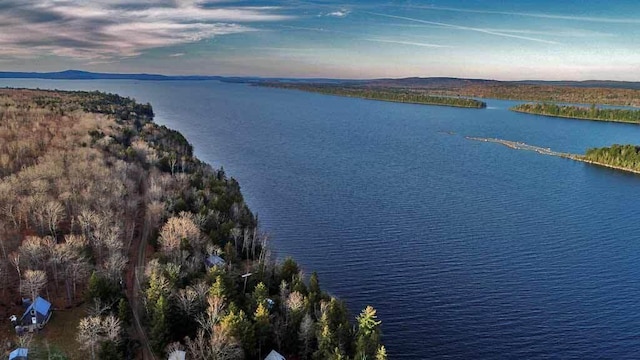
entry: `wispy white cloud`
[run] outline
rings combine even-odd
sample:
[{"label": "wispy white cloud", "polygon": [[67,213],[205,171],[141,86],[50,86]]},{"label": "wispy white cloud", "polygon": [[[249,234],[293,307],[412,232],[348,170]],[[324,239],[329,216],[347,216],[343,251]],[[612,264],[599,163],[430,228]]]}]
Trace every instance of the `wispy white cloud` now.
[{"label": "wispy white cloud", "polygon": [[496,11],[490,10],[470,9],[450,7],[430,6],[421,6],[409,5],[408,7],[434,10],[485,14],[494,14],[512,16],[518,16],[538,18],[563,20],[591,22],[608,23],[631,24],[640,24],[640,19],[636,18],[618,18],[589,16],[580,16],[544,13],[520,12]]},{"label": "wispy white cloud", "polygon": [[267,22],[291,19],[289,15],[283,15],[280,7],[260,7],[220,5],[229,1],[173,0],[99,0],[95,1],[73,0],[3,0],[0,4],[0,57],[34,57],[46,55],[54,55],[88,60],[93,62],[140,55],[145,50],[199,41],[216,36],[257,30],[250,25],[257,22]]},{"label": "wispy white cloud", "polygon": [[335,17],[343,18],[349,15],[351,11],[347,9],[341,9],[336,11],[335,11],[324,14],[324,16]]},{"label": "wispy white cloud", "polygon": [[364,39],[364,40],[372,42],[388,43],[393,44],[412,46],[424,47],[431,48],[450,48],[451,46],[437,44],[417,42],[407,41],[389,39],[369,38]]},{"label": "wispy white cloud", "polygon": [[509,38],[513,38],[517,39],[557,45],[559,42],[543,39],[496,31],[489,29],[470,27],[446,23],[430,21],[407,17],[371,12],[365,12],[372,15],[409,21],[419,23],[432,25],[459,30],[470,31],[491,35]]}]

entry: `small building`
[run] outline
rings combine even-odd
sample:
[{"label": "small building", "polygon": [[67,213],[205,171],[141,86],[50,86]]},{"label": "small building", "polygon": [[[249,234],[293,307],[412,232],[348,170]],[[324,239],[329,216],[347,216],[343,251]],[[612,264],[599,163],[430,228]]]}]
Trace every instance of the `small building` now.
[{"label": "small building", "polygon": [[11,352],[9,356],[9,360],[27,360],[28,358],[28,349],[26,348],[18,348]]},{"label": "small building", "polygon": [[286,360],[286,358],[274,350],[272,350],[265,358],[264,360]]},{"label": "small building", "polygon": [[217,266],[223,267],[226,264],[224,260],[220,257],[214,254],[210,254],[212,255],[207,256],[205,260],[205,265],[208,269]]},{"label": "small building", "polygon": [[52,314],[52,308],[51,304],[43,298],[38,296],[33,303],[28,306],[20,321],[23,326],[29,329],[29,331],[33,331],[36,329],[42,329],[49,320]]}]

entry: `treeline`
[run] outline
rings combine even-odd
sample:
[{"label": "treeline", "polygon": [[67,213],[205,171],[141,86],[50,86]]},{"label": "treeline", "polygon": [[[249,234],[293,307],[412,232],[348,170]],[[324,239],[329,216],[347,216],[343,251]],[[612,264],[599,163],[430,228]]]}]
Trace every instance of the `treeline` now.
[{"label": "treeline", "polygon": [[473,99],[454,96],[434,96],[424,91],[419,90],[371,88],[363,87],[313,84],[293,84],[271,83],[262,85],[266,86],[300,90],[325,94],[362,98],[374,100],[419,104],[472,108],[486,108],[486,103]]},{"label": "treeline", "polygon": [[[276,264],[268,245],[268,236],[259,229],[258,222],[243,200],[238,183],[221,169],[213,169],[193,156],[193,148],[180,133],[152,123],[153,111],[149,105],[137,105],[133,100],[103,93],[0,90],[0,230],[0,288],[8,297],[45,295],[56,307],[77,305],[86,299],[90,302],[75,335],[83,353],[67,352],[70,358],[128,359],[147,344],[136,344],[134,320],[139,314],[154,352],[163,357],[175,350],[185,350],[189,359],[262,359],[273,348],[288,357],[302,359],[386,359],[386,351],[380,343],[380,323],[373,308],[367,307],[353,322],[344,303],[322,291],[315,273],[308,280],[292,259]],[[143,270],[134,273],[137,243],[149,240],[156,254]],[[130,303],[131,297],[122,295],[124,290],[143,301]],[[206,264],[217,255],[224,263]],[[18,310],[1,307],[4,316]]]},{"label": "treeline", "polygon": [[553,85],[511,84],[489,82],[482,84],[473,83],[459,86],[440,86],[429,91],[435,95],[457,96],[529,101],[571,103],[617,105],[624,106],[640,106],[640,90],[631,89],[586,87],[577,87]]},{"label": "treeline", "polygon": [[632,145],[623,145],[615,144],[610,147],[594,148],[588,149],[584,157],[587,160],[604,164],[636,171],[640,171],[640,146]]},{"label": "treeline", "polygon": [[549,103],[528,103],[521,104],[511,108],[511,110],[520,112],[557,117],[571,118],[613,122],[640,123],[640,110],[620,109],[609,109],[599,108],[594,105],[589,107],[575,106],[566,106]]}]

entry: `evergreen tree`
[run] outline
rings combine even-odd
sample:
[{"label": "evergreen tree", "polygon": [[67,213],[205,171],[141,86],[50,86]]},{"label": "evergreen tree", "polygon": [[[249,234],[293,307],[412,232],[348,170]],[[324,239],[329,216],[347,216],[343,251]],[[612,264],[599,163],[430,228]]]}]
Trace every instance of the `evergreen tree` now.
[{"label": "evergreen tree", "polygon": [[312,310],[315,310],[320,300],[321,294],[321,289],[320,287],[317,273],[314,271],[311,275],[309,280],[308,295],[309,302]]},{"label": "evergreen tree", "polygon": [[268,289],[264,283],[261,282],[256,285],[252,294],[252,302],[254,307],[256,308],[261,305],[265,307],[266,309],[267,303],[267,299],[269,295],[268,290]]},{"label": "evergreen tree", "polygon": [[161,354],[168,342],[169,338],[169,327],[167,321],[167,317],[169,309],[169,305],[163,294],[161,295],[155,305],[151,321],[150,341],[152,348],[156,353]]},{"label": "evergreen tree", "polygon": [[118,305],[118,317],[122,323],[126,325],[130,325],[131,323],[131,310],[128,303],[127,299],[123,297],[120,301]]},{"label": "evergreen tree", "polygon": [[269,338],[271,327],[269,319],[269,313],[266,307],[261,303],[260,303],[257,308],[254,315],[255,327],[255,331],[258,342],[258,354],[260,359],[262,359],[262,349],[266,342]]},{"label": "evergreen tree", "polygon": [[287,257],[282,264],[280,268],[280,275],[281,279],[286,281],[288,283],[292,283],[293,277],[297,275],[300,270],[297,263],[290,257]]},{"label": "evergreen tree", "polygon": [[376,354],[375,360],[387,360],[387,356],[386,349],[384,346],[380,346],[377,351]]},{"label": "evergreen tree", "polygon": [[380,344],[380,335],[381,337],[380,327],[381,321],[377,320],[376,310],[372,306],[367,306],[356,319],[358,328],[356,335],[356,359],[374,359],[377,355]]}]

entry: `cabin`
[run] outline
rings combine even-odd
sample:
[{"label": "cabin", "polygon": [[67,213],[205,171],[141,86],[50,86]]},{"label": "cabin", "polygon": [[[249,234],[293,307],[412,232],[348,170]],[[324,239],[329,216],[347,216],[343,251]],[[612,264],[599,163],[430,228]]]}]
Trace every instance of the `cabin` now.
[{"label": "cabin", "polygon": [[274,350],[272,350],[265,358],[264,360],[286,360],[286,358]]},{"label": "cabin", "polygon": [[18,348],[14,350],[9,354],[9,360],[27,360],[28,358],[28,349],[26,348]]},{"label": "cabin", "polygon": [[43,328],[49,320],[52,314],[52,307],[50,303],[42,297],[38,296],[27,308],[20,320],[20,323],[30,331]]},{"label": "cabin", "polygon": [[214,254],[210,254],[212,255],[207,256],[205,260],[205,265],[208,269],[217,266],[223,267],[226,264],[224,260],[220,257]]}]

